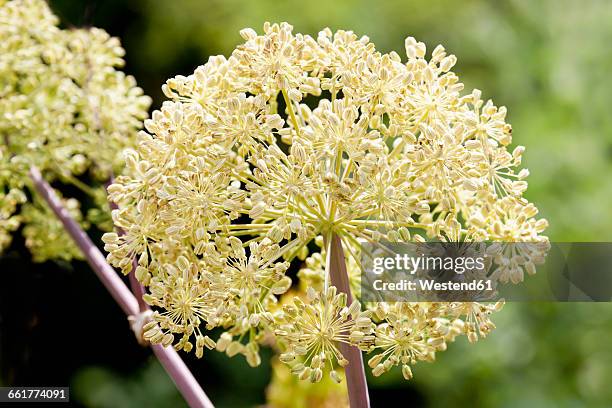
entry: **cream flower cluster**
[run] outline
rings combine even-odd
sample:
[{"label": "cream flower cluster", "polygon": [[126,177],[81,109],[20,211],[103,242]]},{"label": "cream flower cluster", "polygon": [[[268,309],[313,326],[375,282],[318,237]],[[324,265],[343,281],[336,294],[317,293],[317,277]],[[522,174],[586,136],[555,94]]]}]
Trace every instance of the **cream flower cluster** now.
[{"label": "cream flower cluster", "polygon": [[[410,37],[405,40],[406,59],[394,52],[381,54],[366,36],[360,38],[350,31],[321,31],[317,38],[293,33],[290,24],[265,24],[262,36],[249,28],[240,32],[245,41],[229,57],[215,56],[189,76],[176,76],[162,87],[169,100],[145,122],[146,132],[141,132],[137,149],[126,154],[128,172],[110,187],[111,199],[119,204],[112,220],[127,233],[122,236],[112,233],[104,235],[109,262],[129,273],[135,256],[137,260],[136,277],[150,289],[145,298],[156,310],[144,337],[188,351],[215,347],[231,356],[242,353],[251,365],[259,364],[258,348],[273,337],[282,351],[281,357],[300,378],[319,381],[324,373],[348,362],[336,345],[340,342],[356,345],[372,354],[369,361],[375,376],[401,364],[405,378],[411,378],[411,363],[431,359],[460,333],[473,341],[493,328],[488,316],[501,306],[472,303],[383,304],[371,306],[364,311],[330,286],[318,248],[335,236],[341,239],[350,269],[359,268],[359,241],[483,240],[545,242],[546,220],[536,220],[537,209],[523,198],[528,171],[519,169],[523,147],[508,151],[512,128],[505,123],[506,109],[483,101],[478,90],[462,95],[463,86],[451,69],[457,60],[438,45],[427,60],[425,45]],[[531,271],[532,259],[517,257],[516,267],[505,269],[507,279],[520,280],[525,269]],[[304,265],[298,276],[311,285],[307,295],[288,291],[293,283],[293,267]],[[205,334],[216,327],[225,330],[216,342]]]},{"label": "cream flower cluster", "polygon": [[[25,207],[20,206],[30,197],[28,173],[30,165],[36,165],[49,181],[76,187],[93,200],[95,206],[88,215],[90,221],[98,223],[109,219],[105,193],[101,184],[123,168],[122,150],[135,144],[136,134],[146,116],[150,100],[136,85],[135,79],[116,69],[122,65],[124,52],[116,38],[112,38],[104,31],[96,28],[68,30],[58,29],[58,21],[44,0],[0,0],[0,251],[10,244],[11,232],[25,224],[26,242],[37,260],[60,257],[69,258],[77,253],[64,233],[59,222],[52,217],[44,205],[34,200]],[[67,203],[80,218],[78,202],[73,200]],[[97,181],[97,186],[91,187],[82,179]]]}]

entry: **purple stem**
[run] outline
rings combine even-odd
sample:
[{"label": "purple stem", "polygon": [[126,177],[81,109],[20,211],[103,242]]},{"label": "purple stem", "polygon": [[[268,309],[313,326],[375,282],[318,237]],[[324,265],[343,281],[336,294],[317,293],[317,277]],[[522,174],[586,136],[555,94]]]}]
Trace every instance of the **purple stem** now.
[{"label": "purple stem", "polygon": [[[349,362],[345,369],[350,407],[353,408],[368,408],[370,405],[367,385],[364,368],[362,353],[357,347],[344,343],[339,343],[340,351]],[[328,273],[332,284],[339,291],[347,294],[347,305],[352,303],[352,298],[344,253],[341,240],[338,235],[333,234],[329,245],[330,255],[328,267]]]},{"label": "purple stem", "polygon": [[[33,165],[30,169],[30,176],[38,193],[42,196],[86,258],[89,264],[117,303],[118,303],[127,316],[137,316],[141,311],[138,302],[125,284],[110,266],[103,255],[79,225],[70,215],[52,188],[43,178],[40,171]],[[193,408],[214,408],[214,406],[202,389],[174,348],[157,345],[151,345],[152,350],[185,399],[189,406]]]}]

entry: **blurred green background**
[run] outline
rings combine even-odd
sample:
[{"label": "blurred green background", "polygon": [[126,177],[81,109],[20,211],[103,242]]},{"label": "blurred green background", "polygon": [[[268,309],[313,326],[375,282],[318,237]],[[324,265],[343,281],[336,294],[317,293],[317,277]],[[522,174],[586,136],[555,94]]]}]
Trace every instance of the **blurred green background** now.
[{"label": "blurred green background", "polygon": [[[552,241],[609,241],[612,237],[612,82],[609,77],[612,66],[612,2],[556,0],[383,1],[312,0],[304,2],[213,0],[117,0],[101,1],[55,0],[49,2],[66,27],[89,25],[100,27],[121,38],[127,53],[127,69],[154,100],[154,109],[163,101],[160,86],[167,78],[179,74],[188,75],[210,55],[227,54],[241,41],[237,31],[246,26],[260,31],[264,21],[289,21],[297,32],[315,35],[322,27],[349,29],[369,36],[381,51],[404,51],[403,40],[408,34],[427,44],[430,51],[440,43],[459,58],[455,70],[468,89],[480,88],[483,96],[509,108],[508,120],[513,126],[514,143],[527,146],[524,163],[531,172],[527,196],[550,222],[548,233]],[[474,346],[461,339],[439,355],[436,364],[419,363],[413,369],[416,378],[406,383],[399,373],[370,380],[373,406],[381,406],[389,401],[406,406],[449,407],[612,407],[612,304],[511,303],[493,318],[499,328],[492,335]],[[74,402],[87,407],[180,406],[184,404],[158,363],[136,345],[119,311],[83,263],[31,265],[16,241],[12,252],[0,262],[0,359],[4,383],[53,380],[61,384],[71,384]],[[222,408],[265,404],[265,389],[270,377],[270,364],[251,370],[244,361],[210,352],[203,361],[187,360],[213,401]],[[29,296],[10,294],[13,284],[31,287]]]}]

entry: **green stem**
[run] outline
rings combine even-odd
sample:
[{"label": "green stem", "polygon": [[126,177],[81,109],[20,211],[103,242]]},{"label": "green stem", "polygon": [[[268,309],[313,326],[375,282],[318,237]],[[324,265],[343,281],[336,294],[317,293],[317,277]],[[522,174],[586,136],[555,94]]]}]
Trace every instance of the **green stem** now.
[{"label": "green stem", "polygon": [[295,129],[297,135],[300,136],[300,131],[296,116],[293,109],[292,105],[292,101],[289,98],[288,94],[285,89],[281,90],[284,99],[293,125]]}]

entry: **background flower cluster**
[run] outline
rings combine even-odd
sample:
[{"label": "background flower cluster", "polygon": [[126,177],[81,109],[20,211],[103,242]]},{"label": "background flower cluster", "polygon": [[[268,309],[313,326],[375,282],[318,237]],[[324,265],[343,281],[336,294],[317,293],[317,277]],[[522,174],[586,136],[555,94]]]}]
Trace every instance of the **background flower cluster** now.
[{"label": "background flower cluster", "polygon": [[57,18],[43,0],[3,1],[0,6],[0,252],[11,243],[11,234],[22,225],[26,244],[36,260],[57,259],[69,260],[80,255],[46,206],[30,193],[28,169],[35,164],[53,184],[67,186],[83,195],[88,207],[87,213],[82,216],[79,199],[67,198],[66,203],[73,215],[86,226],[92,222],[104,229],[112,229],[103,184],[124,168],[121,151],[135,143],[136,133],[147,114],[150,100],[136,84],[135,79],[118,70],[123,64],[124,51],[117,40],[101,29],[59,29]]}]

